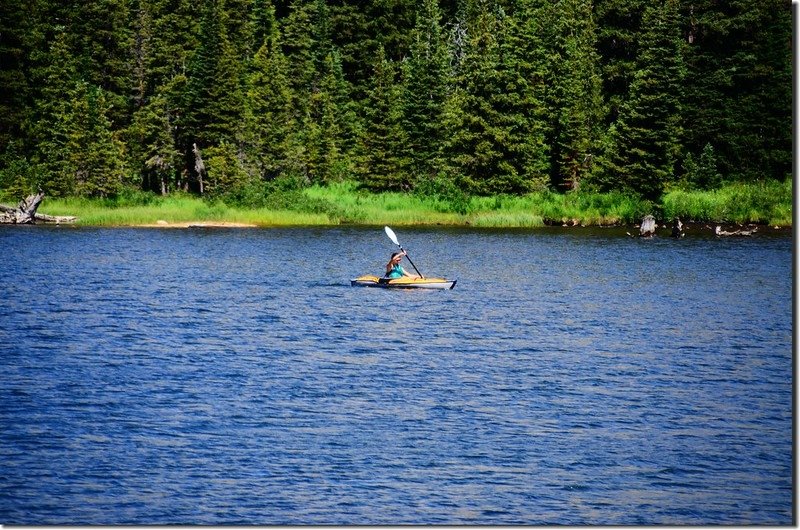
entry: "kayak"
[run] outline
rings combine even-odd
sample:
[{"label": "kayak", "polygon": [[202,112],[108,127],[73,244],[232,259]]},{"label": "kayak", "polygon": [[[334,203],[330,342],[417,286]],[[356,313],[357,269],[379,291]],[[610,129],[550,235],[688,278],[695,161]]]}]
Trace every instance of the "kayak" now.
[{"label": "kayak", "polygon": [[351,286],[411,289],[452,289],[455,287],[457,280],[448,280],[441,278],[415,278],[403,277],[395,279],[380,278],[376,276],[365,275],[351,280]]}]

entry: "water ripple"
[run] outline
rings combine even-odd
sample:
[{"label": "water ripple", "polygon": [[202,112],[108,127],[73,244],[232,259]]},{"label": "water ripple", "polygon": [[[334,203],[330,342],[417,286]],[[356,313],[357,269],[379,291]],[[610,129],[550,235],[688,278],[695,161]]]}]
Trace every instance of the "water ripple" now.
[{"label": "water ripple", "polygon": [[[0,228],[0,238],[13,269],[0,267],[0,361],[5,383],[0,387],[0,521],[10,524],[218,524],[451,524],[667,525],[792,523],[792,458],[791,239],[786,237],[638,241],[605,231],[523,231],[408,230],[409,249],[426,272],[460,278],[454,291],[421,293],[349,288],[347,279],[381,267],[390,250],[379,231],[353,228],[226,231]],[[334,267],[319,257],[339,256]]]}]

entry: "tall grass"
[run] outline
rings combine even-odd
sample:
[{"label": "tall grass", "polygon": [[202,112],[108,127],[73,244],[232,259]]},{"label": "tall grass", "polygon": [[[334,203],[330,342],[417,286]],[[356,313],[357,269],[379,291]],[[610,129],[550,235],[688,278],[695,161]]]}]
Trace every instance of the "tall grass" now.
[{"label": "tall grass", "polygon": [[290,225],[315,225],[336,224],[339,220],[333,220],[325,214],[292,211],[287,209],[281,210],[266,208],[246,209],[231,207],[221,202],[209,202],[189,195],[178,194],[165,197],[157,197],[138,203],[123,200],[117,203],[113,201],[81,198],[46,199],[40,208],[40,212],[52,215],[70,215],[78,217],[78,224],[96,226],[130,226],[156,224],[159,220],[169,223],[204,222],[224,222],[243,223],[267,226]]},{"label": "tall grass", "polygon": [[232,222],[267,226],[290,225],[380,224],[403,225],[425,224],[468,225],[483,227],[537,227],[549,224],[613,225],[638,223],[644,215],[653,213],[664,219],[679,217],[685,221],[711,222],[766,223],[783,226],[792,226],[792,182],[773,182],[755,184],[731,184],[714,191],[672,191],[665,195],[661,205],[618,193],[596,193],[584,192],[561,194],[549,192],[539,192],[521,196],[468,197],[464,195],[447,195],[387,192],[371,193],[362,191],[355,182],[343,182],[325,186],[268,190],[242,206],[232,206],[220,200],[205,200],[181,193],[163,197],[148,193],[134,192],[109,200],[72,198],[46,199],[39,210],[50,215],[73,215],[79,218],[78,224],[107,226],[120,225],[145,225],[165,221],[169,223],[204,222]]},{"label": "tall grass", "polygon": [[668,219],[678,217],[686,221],[706,222],[755,223],[764,223],[780,226],[791,226],[793,206],[792,181],[788,179],[783,182],[773,180],[749,184],[733,183],[716,190],[706,191],[673,191],[666,194],[663,200],[664,217]]}]

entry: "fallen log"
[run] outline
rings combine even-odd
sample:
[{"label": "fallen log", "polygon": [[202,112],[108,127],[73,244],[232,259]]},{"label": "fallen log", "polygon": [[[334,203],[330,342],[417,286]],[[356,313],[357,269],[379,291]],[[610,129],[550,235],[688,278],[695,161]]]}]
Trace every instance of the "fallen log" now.
[{"label": "fallen log", "polygon": [[78,218],[71,216],[53,216],[44,214],[40,214],[36,212],[45,195],[43,191],[39,190],[36,194],[28,196],[19,203],[17,207],[13,207],[0,204],[0,224],[35,224],[36,221],[55,223],[73,223]]},{"label": "fallen log", "polygon": [[741,230],[727,231],[723,230],[721,226],[717,225],[715,228],[715,235],[718,237],[741,236],[745,237],[750,236],[756,232],[759,229],[756,227],[750,230],[740,229]]}]

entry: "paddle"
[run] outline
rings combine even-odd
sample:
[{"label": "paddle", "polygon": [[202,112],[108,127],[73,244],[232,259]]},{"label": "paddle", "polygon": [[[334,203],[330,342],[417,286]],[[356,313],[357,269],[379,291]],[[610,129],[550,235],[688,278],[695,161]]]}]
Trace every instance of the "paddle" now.
[{"label": "paddle", "polygon": [[399,247],[402,252],[404,252],[406,257],[412,266],[420,277],[420,278],[424,278],[424,277],[417,268],[406,252],[400,244],[395,234],[391,228],[385,225],[385,231],[388,237]]}]

